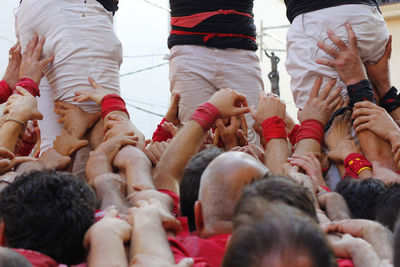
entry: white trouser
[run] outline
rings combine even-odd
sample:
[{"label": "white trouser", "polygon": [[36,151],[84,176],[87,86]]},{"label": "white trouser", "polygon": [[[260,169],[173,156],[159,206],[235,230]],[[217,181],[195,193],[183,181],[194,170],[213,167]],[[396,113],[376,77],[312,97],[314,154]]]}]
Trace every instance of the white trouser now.
[{"label": "white trouser", "polygon": [[359,53],[363,61],[374,63],[380,59],[385,50],[389,35],[384,19],[376,7],[360,4],[344,5],[318,10],[300,15],[295,18],[287,34],[287,54],[286,67],[288,72],[291,77],[291,88],[296,106],[302,110],[308,100],[313,85],[318,76],[324,76],[323,87],[330,79],[328,78],[334,78],[338,80],[337,86],[343,87],[343,94],[346,94],[346,86],[340,78],[336,70],[327,66],[317,64],[315,60],[319,58],[332,58],[325,52],[317,47],[317,42],[322,41],[327,44],[333,45],[327,34],[327,30],[332,29],[346,43],[348,43],[348,35],[345,26],[348,22],[353,28],[357,37]]},{"label": "white trouser", "polygon": [[[16,15],[16,27],[17,35],[24,49],[35,33],[42,37],[46,37],[46,42],[42,54],[43,58],[55,54],[55,61],[44,70],[45,76],[51,89],[51,94],[43,92],[43,101],[40,101],[39,107],[44,116],[45,123],[41,123],[44,141],[42,147],[48,147],[58,133],[52,130],[58,128],[53,111],[53,106],[49,103],[44,103],[51,100],[56,101],[61,101],[75,104],[88,112],[96,112],[101,108],[93,102],[88,102],[80,104],[73,102],[74,92],[93,89],[88,82],[88,77],[92,77],[100,84],[111,93],[119,93],[119,69],[122,62],[122,45],[113,30],[113,18],[111,13],[106,10],[95,0],[24,0],[21,5]],[[49,90],[45,83],[42,90]],[[43,129],[47,124],[49,129]]]},{"label": "white trouser", "polygon": [[[181,97],[179,108],[179,116],[182,123],[190,120],[191,116],[198,106],[204,103],[217,91],[224,88],[230,88],[245,95],[249,106],[254,105],[256,108],[258,104],[259,92],[264,89],[259,60],[256,54],[252,51],[237,49],[220,49],[191,45],[179,45],[173,47],[170,52],[170,87],[171,93],[179,93]],[[246,114],[246,119],[248,126],[248,137],[250,142],[255,143],[259,140],[253,128],[254,122],[250,114]]]}]

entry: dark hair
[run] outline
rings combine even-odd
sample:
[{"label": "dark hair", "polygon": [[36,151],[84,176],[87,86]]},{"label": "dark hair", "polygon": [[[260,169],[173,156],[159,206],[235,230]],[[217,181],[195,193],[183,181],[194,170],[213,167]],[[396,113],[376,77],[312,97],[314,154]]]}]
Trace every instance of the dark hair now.
[{"label": "dark hair", "polygon": [[387,186],[380,180],[374,178],[370,178],[362,180],[349,178],[345,178],[337,184],[335,191],[342,195],[346,201],[349,208],[354,218],[364,219],[375,220],[375,214],[376,208],[379,198],[387,192]]},{"label": "dark hair", "polygon": [[4,247],[0,247],[0,267],[32,267],[32,265],[28,262],[26,258],[20,254],[8,248]]},{"label": "dark hair", "polygon": [[394,229],[394,238],[393,236],[394,242],[394,267],[400,267],[400,216],[399,216],[395,225]]},{"label": "dark hair", "polygon": [[301,255],[307,256],[310,260],[313,266],[320,267],[328,267],[337,266],[334,254],[324,234],[314,220],[299,210],[282,203],[275,202],[268,211],[264,212],[264,218],[260,221],[241,226],[235,230],[231,239],[223,260],[222,267],[254,267],[265,266],[265,261],[276,259],[289,264],[296,260],[296,256]]},{"label": "dark hair", "polygon": [[394,225],[400,213],[400,183],[394,183],[389,185],[386,193],[380,196],[376,208],[376,220],[387,227],[393,231]]},{"label": "dark hair", "polygon": [[202,151],[192,157],[185,168],[183,176],[180,185],[180,204],[181,214],[188,218],[189,231],[196,231],[195,221],[194,208],[195,203],[198,199],[201,177],[202,174],[211,161],[223,153],[221,149],[214,147],[210,148]]},{"label": "dark hair", "polygon": [[27,249],[42,253],[61,263],[70,265],[82,262],[85,256],[85,251],[83,247],[83,238],[86,232],[93,222],[96,201],[96,197],[92,189],[82,180],[69,173],[52,171],[39,171],[20,176],[0,193],[0,216],[5,225],[5,236],[8,247]]},{"label": "dark hair", "polygon": [[268,203],[276,201],[280,201],[288,205],[299,209],[311,217],[314,221],[318,222],[313,196],[311,192],[306,188],[297,183],[288,177],[272,175],[267,174],[265,179],[258,180],[249,185],[244,188],[240,199],[235,209],[233,222],[235,228],[248,221],[256,219],[263,214],[263,209],[268,208]]}]

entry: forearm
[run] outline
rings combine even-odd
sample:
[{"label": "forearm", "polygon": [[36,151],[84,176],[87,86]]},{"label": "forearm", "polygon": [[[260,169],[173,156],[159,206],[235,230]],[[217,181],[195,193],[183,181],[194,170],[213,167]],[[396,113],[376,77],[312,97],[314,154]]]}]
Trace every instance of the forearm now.
[{"label": "forearm", "polygon": [[167,263],[174,264],[175,262],[167,237],[166,233],[162,225],[161,221],[157,218],[152,217],[145,214],[136,214],[134,220],[132,238],[131,240],[130,257],[132,259],[136,256],[141,255],[152,256],[160,258]]},{"label": "forearm", "polygon": [[305,154],[309,152],[313,152],[320,153],[321,151],[321,146],[318,141],[317,141],[313,139],[302,139],[304,140],[300,140],[296,145],[294,153],[300,155]]},{"label": "forearm", "polygon": [[11,151],[14,151],[16,143],[21,131],[22,131],[22,125],[19,123],[12,121],[7,121],[1,126],[0,131],[0,137],[1,135],[0,142],[0,147],[6,148],[7,149]]},{"label": "forearm", "polygon": [[289,158],[291,154],[288,144],[287,140],[282,138],[280,139],[271,139],[267,145],[266,151],[265,164],[268,168],[273,174],[282,175],[284,174],[283,168],[283,164],[287,163],[288,156]]},{"label": "forearm", "polygon": [[351,255],[351,258],[355,267],[373,267],[380,266],[381,259],[378,256],[376,252],[370,244],[363,240],[359,239],[356,240],[361,240],[358,242],[353,244],[349,247],[349,251]]},{"label": "forearm", "polygon": [[104,210],[111,206],[115,206],[115,209],[119,212],[124,213],[128,210],[129,206],[126,200],[125,196],[122,191],[122,187],[124,186],[123,182],[121,178],[118,174],[110,173],[106,173],[95,177],[93,184],[94,189],[96,193],[97,198],[101,204],[101,209]]},{"label": "forearm", "polygon": [[192,120],[185,125],[172,140],[172,141],[162,156],[154,172],[154,180],[156,188],[161,189],[167,189],[179,194],[179,184],[183,174],[185,167],[192,156],[197,153],[201,146],[205,133],[201,126],[196,122]]},{"label": "forearm", "polygon": [[97,235],[93,235],[93,240],[91,240],[90,247],[88,255],[87,262],[88,267],[121,267],[128,266],[127,256],[126,255],[124,245],[121,239],[120,239],[114,235],[112,235],[105,233],[98,233]]},{"label": "forearm", "polygon": [[129,159],[126,161],[125,172],[126,180],[128,188],[128,195],[132,193],[136,190],[154,189],[152,174],[152,168],[151,163],[147,157],[142,151],[135,147],[131,146],[126,146],[119,152],[124,154],[126,158],[128,155]]}]

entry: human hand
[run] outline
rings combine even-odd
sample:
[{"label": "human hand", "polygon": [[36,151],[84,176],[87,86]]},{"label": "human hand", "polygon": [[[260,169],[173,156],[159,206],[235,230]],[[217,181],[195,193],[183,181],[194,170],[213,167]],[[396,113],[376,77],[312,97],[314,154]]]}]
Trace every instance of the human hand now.
[{"label": "human hand", "polygon": [[174,205],[172,198],[168,195],[157,190],[151,189],[142,189],[144,190],[139,190],[135,191],[129,195],[127,197],[128,202],[133,206],[138,206],[140,201],[151,201],[149,200],[154,199],[158,200],[161,205],[161,207],[164,211],[168,213],[172,213],[173,203]]},{"label": "human hand", "polygon": [[317,43],[318,47],[334,58],[334,60],[324,59],[317,59],[316,63],[320,64],[335,68],[342,79],[347,86],[355,84],[367,78],[366,71],[362,61],[359,55],[357,44],[357,38],[350,24],[346,24],[346,28],[348,35],[349,44],[348,46],[335,34],[333,30],[328,30],[327,34],[332,41],[338,49],[331,46],[327,45],[320,41]]},{"label": "human hand", "polygon": [[332,161],[338,163],[343,163],[345,158],[350,154],[353,153],[361,153],[361,149],[359,145],[357,145],[350,135],[345,136],[347,137],[342,138],[334,149],[328,152],[328,158]]},{"label": "human hand", "polygon": [[75,105],[68,103],[58,101],[54,103],[55,107],[55,113],[61,117],[58,120],[59,123],[63,123],[65,129],[73,136],[79,139],[83,137],[87,130],[91,128],[101,117],[101,112],[93,113],[88,113],[84,111],[79,107]]},{"label": "human hand", "polygon": [[133,136],[135,135],[134,128],[132,122],[128,119],[123,117],[116,114],[110,114],[107,118],[104,124],[104,130],[105,134],[104,137],[104,141],[106,141],[111,138],[115,136]]},{"label": "human hand", "polygon": [[37,108],[37,103],[35,98],[26,90],[19,86],[15,89],[22,95],[16,94],[9,97],[4,110],[4,113],[7,114],[7,119],[13,119],[18,120],[23,122],[27,122],[29,120],[40,120],[44,117]]},{"label": "human hand", "polygon": [[299,172],[299,167],[297,166],[293,166],[289,163],[285,163],[283,166],[284,173],[285,175],[290,177],[298,183],[303,186],[307,188],[312,192],[315,194],[317,193],[317,188],[315,184],[309,176]]},{"label": "human hand", "polygon": [[128,210],[128,214],[132,216],[133,220],[133,224],[138,218],[146,220],[150,223],[151,222],[160,222],[166,231],[170,230],[176,233],[180,232],[182,229],[181,223],[168,211],[165,210],[159,200],[155,199],[150,199],[149,201],[143,200],[136,202],[137,207],[132,208]]},{"label": "human hand", "polygon": [[229,151],[237,151],[246,153],[252,156],[258,160],[263,164],[264,164],[265,158],[265,153],[261,148],[256,145],[252,144],[248,145],[243,147],[239,146],[233,148]]},{"label": "human hand", "polygon": [[45,151],[40,155],[39,160],[46,168],[51,170],[53,169],[58,170],[62,170],[66,168],[70,163],[72,159],[68,156],[63,156],[52,147],[52,148],[49,149]]},{"label": "human hand", "polygon": [[378,60],[375,64],[365,63],[367,74],[369,79],[374,86],[380,98],[383,98],[386,93],[388,92],[391,87],[390,76],[390,61],[392,50],[392,35],[390,35],[389,38],[384,55]]},{"label": "human hand", "polygon": [[180,95],[177,93],[173,93],[171,96],[172,102],[165,116],[165,119],[169,122],[176,126],[178,126],[181,124],[180,120],[178,116],[179,111],[179,107]]},{"label": "human hand", "polygon": [[369,220],[359,219],[350,219],[328,224],[322,225],[322,228],[325,233],[332,232],[337,232],[351,235],[351,236],[364,239],[366,241],[374,247],[380,257],[390,260],[392,260],[392,247],[391,242],[392,238],[390,230],[387,229],[383,226],[377,222]]},{"label": "human hand", "polygon": [[102,99],[111,92],[105,89],[93,79],[89,77],[88,80],[90,84],[94,89],[75,92],[75,96],[72,100],[79,102],[83,102],[91,100],[95,102],[99,105],[101,105]]},{"label": "human hand", "polygon": [[344,101],[340,95],[341,88],[335,89],[337,90],[332,90],[336,83],[336,80],[331,80],[321,91],[320,89],[322,82],[322,77],[319,77],[314,84],[308,101],[303,109],[298,111],[298,118],[301,123],[307,120],[312,119],[320,121],[324,125],[328,122],[332,114],[339,105],[341,105]]},{"label": "human hand", "polygon": [[169,143],[164,141],[162,142],[154,142],[150,144],[145,148],[144,152],[153,164],[153,166],[156,166],[158,163],[161,157],[169,145]]},{"label": "human hand", "polygon": [[286,106],[283,101],[271,94],[267,94],[265,91],[261,91],[259,95],[259,103],[256,111],[252,106],[252,110],[251,114],[253,118],[258,124],[262,124],[263,121],[267,119],[272,117],[277,116],[283,119],[285,119],[286,115]]},{"label": "human hand", "polygon": [[118,214],[118,210],[112,209],[107,211],[102,219],[91,226],[86,233],[84,237],[84,247],[89,250],[90,245],[96,238],[100,236],[104,236],[113,238],[117,238],[123,242],[127,242],[131,239],[132,227],[129,223],[124,220],[117,218]]},{"label": "human hand", "polygon": [[129,145],[135,146],[138,138],[134,136],[115,136],[106,141],[102,143],[91,153],[88,161],[86,167],[86,175],[88,180],[92,179],[97,176],[105,173],[112,172],[112,167],[111,165],[115,157],[122,147]]},{"label": "human hand", "polygon": [[172,136],[173,137],[178,133],[179,129],[180,128],[178,128],[172,123],[165,121],[164,121],[162,125],[161,125],[163,129],[167,132],[169,132]]},{"label": "human hand", "polygon": [[3,77],[3,80],[8,84],[11,89],[13,89],[18,81],[19,78],[20,66],[22,58],[21,53],[21,47],[20,42],[17,42],[14,46],[10,48],[9,53],[9,59],[7,68],[5,73]]},{"label": "human hand", "polygon": [[378,106],[368,101],[362,101],[364,102],[359,102],[354,105],[352,119],[354,119],[353,126],[357,134],[365,130],[371,131],[381,138],[394,144],[397,138],[400,134],[400,129],[391,116],[387,113],[385,109]]},{"label": "human hand", "polygon": [[319,160],[315,155],[315,153],[311,152],[309,152],[305,154],[293,154],[291,158],[288,158],[288,162],[292,165],[298,166],[299,167],[303,169],[316,185],[321,186],[327,186],[322,174],[322,169],[321,164]]},{"label": "human hand", "polygon": [[20,66],[19,78],[31,78],[38,86],[40,83],[40,81],[43,76],[43,69],[50,63],[54,61],[54,55],[48,57],[41,60],[40,59],[45,41],[44,37],[40,39],[38,35],[35,35],[29,43],[28,43],[22,56],[22,60]]},{"label": "human hand", "polygon": [[40,131],[37,120],[33,121],[28,121],[26,125],[25,131],[22,133],[21,140],[23,142],[31,144],[36,144],[37,142],[40,138]]},{"label": "human hand", "polygon": [[238,93],[231,89],[227,88],[228,89],[221,89],[218,91],[210,98],[208,102],[212,104],[217,108],[220,113],[220,118],[225,118],[243,114],[250,112],[250,108],[248,106],[246,97],[242,94]]},{"label": "human hand", "polygon": [[227,125],[224,124],[223,120],[219,119],[216,120],[215,124],[217,127],[218,135],[216,131],[216,136],[219,136],[222,140],[226,151],[228,151],[239,144],[238,135],[239,128],[240,126],[239,121],[236,117],[235,115],[228,120],[227,121]]},{"label": "human hand", "polygon": [[321,190],[317,195],[317,199],[318,203],[321,208],[321,209],[325,210],[328,215],[329,219],[333,221],[340,221],[346,219],[351,219],[351,213],[348,207],[345,199],[339,193],[333,192],[329,192],[323,191]]}]

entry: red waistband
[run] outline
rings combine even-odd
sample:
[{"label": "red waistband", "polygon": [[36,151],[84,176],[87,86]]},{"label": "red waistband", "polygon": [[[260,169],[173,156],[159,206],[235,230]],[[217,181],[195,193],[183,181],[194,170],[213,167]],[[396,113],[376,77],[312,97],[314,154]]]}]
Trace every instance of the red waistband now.
[{"label": "red waistband", "polygon": [[233,10],[224,10],[220,10],[211,12],[207,12],[199,13],[187,16],[179,17],[172,17],[171,20],[171,25],[174,26],[182,27],[187,28],[192,28],[196,26],[205,20],[213,16],[220,15],[226,15],[233,14],[240,15],[252,18],[253,16],[250,14]]},{"label": "red waistband", "polygon": [[181,35],[204,35],[203,41],[206,42],[213,38],[218,37],[226,37],[235,38],[233,37],[241,38],[250,39],[254,41],[255,43],[256,39],[254,37],[241,34],[235,34],[217,33],[209,33],[193,32],[179,31],[175,30],[171,30],[170,34]]}]

